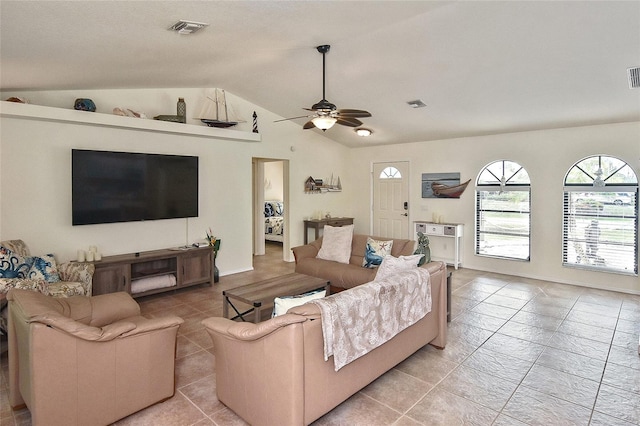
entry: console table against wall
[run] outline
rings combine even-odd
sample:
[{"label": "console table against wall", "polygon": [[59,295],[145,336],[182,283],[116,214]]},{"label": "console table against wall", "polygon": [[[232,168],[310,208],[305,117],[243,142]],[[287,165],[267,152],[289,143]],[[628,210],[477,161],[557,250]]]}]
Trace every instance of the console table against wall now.
[{"label": "console table against wall", "polygon": [[100,261],[92,262],[95,266],[92,291],[94,295],[102,294],[120,291],[125,291],[131,294],[131,285],[139,279],[172,275],[176,278],[177,286],[152,289],[143,292],[132,294],[133,297],[139,297],[205,283],[213,284],[214,280],[215,257],[213,248],[207,247],[195,247],[184,249],[167,249],[102,257]]},{"label": "console table against wall", "polygon": [[308,244],[308,229],[315,229],[315,236],[314,240],[319,239],[319,230],[323,228],[327,225],[335,227],[340,227],[345,225],[349,225],[353,224],[353,218],[343,217],[338,217],[334,218],[316,219],[304,220],[304,244]]},{"label": "console table against wall", "polygon": [[425,222],[415,221],[415,226],[416,240],[418,239],[417,234],[419,232],[428,235],[430,239],[433,237],[449,238],[454,240],[454,254],[453,258],[450,258],[443,256],[434,255],[433,248],[431,249],[432,259],[444,261],[449,264],[451,264],[457,269],[462,264],[461,257],[462,244],[463,228],[463,224],[458,224],[452,223],[446,224],[439,224],[431,222]]}]

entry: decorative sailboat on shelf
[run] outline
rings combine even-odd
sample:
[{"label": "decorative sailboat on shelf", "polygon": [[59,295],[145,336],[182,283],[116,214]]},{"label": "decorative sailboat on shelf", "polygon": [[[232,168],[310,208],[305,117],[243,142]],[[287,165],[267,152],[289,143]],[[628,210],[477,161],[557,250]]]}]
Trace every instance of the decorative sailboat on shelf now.
[{"label": "decorative sailboat on shelf", "polygon": [[227,104],[226,99],[225,91],[217,88],[212,90],[210,94],[207,95],[203,106],[198,115],[194,118],[199,119],[209,127],[226,128],[233,126],[244,121],[236,114],[231,105]]}]

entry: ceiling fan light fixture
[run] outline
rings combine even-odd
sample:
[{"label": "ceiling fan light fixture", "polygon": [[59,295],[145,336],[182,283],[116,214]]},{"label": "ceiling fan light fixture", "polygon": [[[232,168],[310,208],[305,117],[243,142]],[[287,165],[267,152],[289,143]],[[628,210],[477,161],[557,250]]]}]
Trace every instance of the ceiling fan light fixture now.
[{"label": "ceiling fan light fixture", "polygon": [[418,99],[410,101],[407,102],[407,104],[413,108],[419,108],[426,107],[426,105],[422,100]]},{"label": "ceiling fan light fixture", "polygon": [[371,135],[372,133],[373,132],[369,129],[365,128],[359,128],[354,130],[357,135],[361,137],[367,137]]},{"label": "ceiling fan light fixture", "polygon": [[325,131],[329,129],[336,123],[337,119],[332,117],[326,116],[318,116],[320,117],[316,117],[311,120],[315,126],[316,127],[321,130]]}]

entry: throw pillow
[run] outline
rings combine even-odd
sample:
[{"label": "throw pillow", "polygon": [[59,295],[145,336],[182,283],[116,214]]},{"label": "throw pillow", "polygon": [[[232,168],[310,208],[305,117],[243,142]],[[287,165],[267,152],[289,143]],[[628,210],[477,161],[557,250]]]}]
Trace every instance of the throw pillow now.
[{"label": "throw pillow", "polygon": [[29,257],[24,257],[4,246],[0,246],[0,278],[26,278],[28,272],[31,266]]},{"label": "throw pillow", "polygon": [[322,245],[316,257],[316,258],[334,261],[348,265],[351,254],[351,248],[354,226],[353,224],[340,227],[333,227],[328,225],[324,225],[324,229]]},{"label": "throw pillow", "polygon": [[373,281],[379,281],[384,280],[402,271],[413,269],[418,267],[418,262],[423,255],[419,255],[401,256],[397,258],[390,255],[384,257]]},{"label": "throw pillow", "polygon": [[393,240],[383,241],[375,240],[369,237],[368,236],[367,241],[365,248],[365,252],[362,266],[366,268],[374,268],[378,267],[381,263],[384,257],[390,255],[393,244]]},{"label": "throw pillow", "polygon": [[266,217],[271,217],[275,215],[274,208],[273,210],[273,205],[269,202],[265,202],[265,206],[264,215]]},{"label": "throw pillow", "polygon": [[47,281],[49,283],[55,283],[60,281],[57,265],[53,253],[38,257],[32,257],[31,267],[28,272],[27,277],[29,279],[38,280],[38,279]]},{"label": "throw pillow", "polygon": [[295,296],[288,296],[278,297],[274,299],[274,308],[273,312],[272,317],[274,317],[285,314],[289,309],[296,306],[300,306],[312,300],[321,298],[325,297],[326,292],[325,288],[313,291]]}]

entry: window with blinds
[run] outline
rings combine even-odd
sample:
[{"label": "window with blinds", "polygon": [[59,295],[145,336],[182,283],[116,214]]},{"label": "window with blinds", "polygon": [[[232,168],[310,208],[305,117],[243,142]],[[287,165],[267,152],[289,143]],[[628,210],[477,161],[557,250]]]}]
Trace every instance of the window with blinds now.
[{"label": "window with blinds", "polygon": [[592,156],[584,159],[575,164],[566,175],[564,185],[563,214],[563,265],[567,266],[611,272],[638,275],[638,181],[635,173],[628,164],[616,158],[605,156]]},{"label": "window with blinds", "polygon": [[530,261],[530,182],[528,174],[524,168],[517,163],[504,160],[491,163],[480,172],[476,184],[476,196],[475,251],[477,255]]}]

